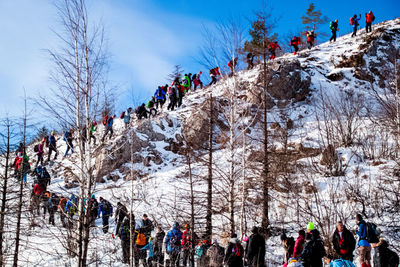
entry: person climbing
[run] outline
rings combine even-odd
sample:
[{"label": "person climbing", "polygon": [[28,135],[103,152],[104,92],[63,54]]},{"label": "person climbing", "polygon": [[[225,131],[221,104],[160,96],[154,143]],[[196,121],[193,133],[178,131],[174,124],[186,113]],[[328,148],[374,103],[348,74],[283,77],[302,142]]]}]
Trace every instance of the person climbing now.
[{"label": "person climbing", "polygon": [[116,234],[118,235],[120,228],[124,219],[128,214],[128,211],[125,205],[124,205],[120,202],[118,202],[117,205],[115,214],[116,230]]},{"label": "person climbing", "polygon": [[165,93],[161,86],[159,86],[154,95],[156,98],[156,108],[158,109],[160,105],[160,109],[162,109],[165,102]]},{"label": "person climbing", "polygon": [[209,262],[206,252],[207,254],[207,251],[211,245],[210,241],[205,237],[202,237],[204,238],[200,241],[199,242],[195,249],[195,254],[197,257],[197,266],[209,266]]},{"label": "person climbing", "polygon": [[366,24],[366,33],[371,32],[372,30],[372,24],[375,19],[375,17],[373,13],[371,12],[373,11],[368,11],[370,12],[365,14]]},{"label": "person climbing", "polygon": [[380,238],[378,243],[375,243],[371,244],[374,249],[374,256],[373,261],[374,267],[398,267],[399,265],[399,256],[393,251],[389,249],[389,245],[384,239]]},{"label": "person climbing", "polygon": [[338,20],[336,19],[335,21],[331,21],[329,27],[332,33],[332,35],[329,41],[329,42],[334,41],[332,42],[336,42],[336,39],[337,31],[339,31],[338,26]]},{"label": "person climbing", "polygon": [[55,133],[56,132],[52,131],[50,136],[49,137],[49,144],[48,149],[49,147],[47,162],[50,162],[51,155],[53,151],[55,152],[54,159],[55,161],[56,159],[58,154],[57,147],[56,143],[57,141],[55,137]]},{"label": "person climbing", "polygon": [[254,66],[254,55],[250,52],[249,52],[246,57],[248,66],[247,69],[248,70],[252,69]]},{"label": "person climbing", "polygon": [[230,60],[227,65],[229,68],[231,72],[229,76],[233,76],[235,71],[237,67],[238,61],[238,57],[234,57],[236,58]]},{"label": "person climbing", "polygon": [[224,260],[223,261],[228,267],[232,267],[243,266],[243,262],[244,250],[243,246],[241,245],[236,233],[231,233],[231,238],[225,252]]},{"label": "person climbing", "polygon": [[137,107],[135,112],[139,121],[140,120],[143,118],[146,118],[147,120],[148,116],[146,115],[150,112],[148,112],[144,103],[142,103],[142,105],[138,107]]},{"label": "person climbing", "polygon": [[292,258],[298,259],[301,254],[303,250],[305,241],[305,231],[301,229],[301,230],[298,231],[298,237],[295,242],[293,252]]},{"label": "person climbing", "polygon": [[107,119],[107,123],[105,132],[102,138],[102,142],[104,142],[105,138],[109,132],[110,134],[109,139],[111,139],[113,135],[113,125],[114,119],[116,116],[114,115],[112,116]]},{"label": "person climbing", "polygon": [[308,232],[306,236],[306,240],[307,242],[304,247],[303,251],[300,257],[301,257],[304,263],[304,267],[322,267],[323,265],[323,258],[326,254],[323,242],[321,239],[320,234],[318,230],[314,228],[314,223],[310,222],[309,223],[307,227]]},{"label": "person climbing", "polygon": [[[184,227],[185,229],[183,232],[182,236],[182,240],[181,244],[182,248],[182,253],[181,251],[182,256],[183,266],[186,267],[188,262],[190,263],[193,259],[193,247],[192,234],[191,230],[190,225],[186,224]],[[189,258],[189,262],[188,260]]]},{"label": "person climbing", "polygon": [[161,226],[158,226],[156,232],[154,243],[154,260],[158,265],[155,266],[162,266],[163,262],[164,262],[163,247],[163,243],[165,235],[165,233],[162,229]]},{"label": "person climbing", "polygon": [[168,95],[169,97],[169,105],[167,106],[167,110],[169,110],[173,111],[177,104],[178,96],[178,90],[176,86],[175,85],[171,85],[171,87],[169,87]]},{"label": "person climbing", "polygon": [[74,153],[73,148],[73,139],[72,134],[73,136],[73,130],[66,130],[64,134],[63,139],[66,143],[67,147],[66,151],[64,155],[65,158],[67,156],[69,151],[71,150],[71,154],[73,154]]},{"label": "person climbing", "polygon": [[25,183],[27,182],[27,175],[30,171],[31,167],[30,168],[29,158],[26,154],[23,156],[22,157],[22,152],[18,152],[13,164],[14,168],[14,174],[16,178],[20,181],[22,177],[22,182]]},{"label": "person climbing", "polygon": [[145,246],[140,249],[143,251],[147,251],[147,255],[146,262],[144,265],[145,266],[149,266],[151,267],[154,260],[155,260],[154,255],[154,241],[152,237],[150,237],[148,242]]},{"label": "person climbing", "polygon": [[152,96],[151,100],[148,102],[146,107],[149,109],[149,113],[150,115],[148,116],[152,116],[155,117],[157,114],[157,109],[155,107],[156,103],[156,99],[155,96]]},{"label": "person climbing", "polygon": [[211,79],[211,81],[209,85],[209,86],[215,84],[216,84],[217,80],[217,76],[220,75],[219,68],[217,67],[214,68],[209,70],[209,74]]},{"label": "person climbing", "polygon": [[164,265],[168,267],[172,267],[174,266],[178,267],[180,259],[179,258],[181,246],[182,237],[182,233],[179,228],[179,223],[175,222],[172,229],[168,231],[167,235],[165,237],[164,242],[167,255],[168,254],[169,258],[168,260],[166,256],[166,265]]},{"label": "person climbing", "polygon": [[359,25],[359,21],[361,18],[361,14],[360,14],[358,19],[356,14],[354,14],[354,16],[350,18],[350,23],[353,27],[353,32],[351,36],[351,37],[355,37],[357,33],[357,30]]},{"label": "person climbing", "polygon": [[186,94],[189,90],[191,87],[191,82],[190,78],[188,74],[185,74],[180,84],[183,89],[182,89],[184,94]]},{"label": "person climbing", "polygon": [[149,219],[147,214],[143,214],[142,220],[141,222],[143,230],[143,232],[147,238],[150,237],[151,233],[154,229],[153,222]]},{"label": "person climbing", "polygon": [[78,198],[73,194],[72,193],[66,203],[64,211],[68,216],[68,226],[71,230],[73,227],[73,217],[75,214],[77,210]]},{"label": "person climbing", "polygon": [[182,105],[182,101],[185,94],[186,87],[183,86],[180,81],[178,77],[177,77],[174,82],[173,84],[176,86],[178,92],[177,107],[180,107]]},{"label": "person climbing", "polygon": [[94,194],[92,194],[88,202],[89,220],[89,222],[91,226],[95,226],[95,221],[97,217],[98,212],[99,204]]},{"label": "person climbing", "polygon": [[362,215],[357,213],[356,218],[356,223],[358,227],[357,228],[356,233],[359,237],[358,246],[359,256],[359,260],[361,267],[367,267],[371,266],[370,262],[371,258],[371,244],[367,241],[368,237],[367,224],[363,219]]},{"label": "person climbing", "polygon": [[118,234],[121,240],[122,256],[122,262],[125,263],[129,264],[130,262],[130,251],[131,243],[130,245],[131,228],[129,216],[125,216],[120,228]]},{"label": "person climbing", "polygon": [[50,185],[51,179],[51,177],[49,173],[46,168],[47,167],[42,167],[40,164],[39,166],[35,168],[35,170],[34,174],[36,175],[35,180],[34,182],[37,184],[42,184],[46,191],[47,190],[47,186]]},{"label": "person climbing", "polygon": [[283,242],[284,252],[285,250],[284,259],[284,265],[282,266],[286,267],[289,261],[289,260],[293,254],[295,243],[294,238],[292,237],[287,237],[287,236],[284,232],[280,237],[282,244]]},{"label": "person climbing", "polygon": [[85,151],[87,139],[87,130],[86,123],[82,128],[80,132],[80,135],[82,147],[82,154],[85,154]]},{"label": "person climbing", "polygon": [[335,231],[332,237],[332,241],[333,247],[337,254],[341,259],[353,261],[353,252],[355,249],[356,241],[353,236],[351,232],[347,229],[341,221],[337,222]]},{"label": "person climbing", "polygon": [[128,129],[129,127],[130,122],[131,118],[132,109],[130,106],[125,112],[123,118],[125,126],[125,129]]},{"label": "person climbing", "polygon": [[39,164],[40,162],[40,165],[43,165],[44,146],[45,141],[42,141],[40,142],[36,145],[34,147],[34,152],[36,153],[37,157],[37,159],[35,167],[37,167]]},{"label": "person climbing", "polygon": [[101,214],[102,219],[103,229],[103,233],[108,233],[109,225],[109,217],[112,216],[113,212],[113,208],[110,202],[107,200],[101,197],[100,198],[100,202],[98,210],[98,216],[99,218]]},{"label": "person climbing", "polygon": [[294,36],[291,40],[290,44],[294,49],[294,55],[296,55],[299,50],[299,45],[301,44],[301,40],[300,37]]},{"label": "person climbing", "polygon": [[306,35],[307,39],[308,47],[308,49],[310,49],[314,46],[315,38],[316,37],[314,31],[307,31],[305,35]]},{"label": "person climbing", "polygon": [[355,267],[355,266],[352,262],[352,261],[341,259],[335,259],[334,256],[330,255],[324,257],[324,263],[330,267]]},{"label": "person climbing", "polygon": [[265,238],[260,235],[258,227],[254,226],[252,230],[252,234],[250,236],[248,241],[248,245],[246,251],[246,261],[249,266],[258,267],[263,267],[264,265],[265,251]]},{"label": "person climbing", "polygon": [[38,211],[37,212],[37,215],[40,215],[40,204],[42,197],[42,196],[45,192],[46,191],[43,185],[41,184],[37,184],[33,185],[33,188],[31,196],[31,211],[34,216],[34,210]]},{"label": "person climbing", "polygon": [[198,74],[194,74],[193,77],[193,88],[195,92],[197,88],[197,86],[201,85],[200,86],[200,90],[201,89],[203,88],[203,84],[201,80],[201,76],[202,72],[200,70]]},{"label": "person climbing", "polygon": [[65,218],[65,209],[67,201],[68,201],[67,198],[63,197],[60,197],[60,199],[57,207],[58,209],[59,214],[60,212],[60,220],[62,224],[63,227],[66,227]]},{"label": "person climbing", "polygon": [[94,121],[91,123],[90,132],[90,138],[89,143],[91,143],[91,140],[94,139],[94,147],[96,144],[96,138],[94,134],[97,130],[97,123],[98,122]]},{"label": "person climbing", "polygon": [[145,266],[146,256],[146,252],[141,249],[146,246],[147,242],[147,239],[143,232],[143,228],[141,227],[137,227],[135,231],[136,249],[137,247],[135,258],[135,262],[136,266]]},{"label": "person climbing", "polygon": [[56,195],[58,194],[52,193],[50,197],[47,201],[46,203],[46,207],[49,213],[49,224],[55,225],[54,216],[54,215],[57,210],[58,205],[60,198]]},{"label": "person climbing", "polygon": [[17,148],[15,154],[16,155],[18,155],[18,153],[24,154],[25,148],[24,144],[21,142]]},{"label": "person climbing", "polygon": [[268,49],[271,55],[270,55],[269,59],[273,60],[274,58],[275,60],[276,54],[276,49],[278,49],[278,47],[281,51],[282,50],[277,41],[276,41],[272,43],[271,42]]},{"label": "person climbing", "polygon": [[224,255],[224,248],[221,246],[219,244],[217,239],[214,239],[212,245],[207,251],[207,255],[209,259],[209,267],[221,267],[223,263]]}]

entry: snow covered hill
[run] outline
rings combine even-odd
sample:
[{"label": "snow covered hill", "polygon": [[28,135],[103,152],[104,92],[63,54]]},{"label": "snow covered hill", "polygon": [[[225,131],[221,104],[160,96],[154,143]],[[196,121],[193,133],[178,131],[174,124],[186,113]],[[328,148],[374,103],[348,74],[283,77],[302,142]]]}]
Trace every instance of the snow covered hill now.
[{"label": "snow covered hill", "polygon": [[[283,253],[278,236],[283,231],[293,235],[309,221],[314,221],[328,245],[328,237],[333,232],[336,221],[343,220],[351,230],[355,227],[354,218],[356,213],[362,213],[380,226],[384,237],[396,245],[400,245],[398,216],[400,211],[393,204],[400,185],[397,167],[396,133],[382,119],[384,100],[393,95],[390,90],[395,82],[394,62],[400,51],[400,18],[375,25],[372,33],[366,35],[362,29],[355,39],[346,34],[334,43],[324,43],[310,50],[303,50],[296,55],[286,54],[268,63],[268,118],[271,183],[269,202],[272,236],[267,240],[267,266],[280,266]],[[139,121],[135,118],[127,131],[119,118],[114,121],[114,137],[94,149],[97,182],[94,195],[110,200],[114,206],[119,201],[129,206],[132,197],[134,201],[133,209],[137,219],[144,213],[166,230],[177,220],[182,224],[190,222],[190,176],[194,185],[196,230],[201,237],[205,227],[205,216],[208,132],[210,96],[213,96],[214,143],[213,232],[222,243],[227,242],[230,233],[229,202],[233,197],[236,231],[240,234],[248,234],[252,226],[261,224],[262,189],[260,177],[263,154],[262,96],[260,89],[262,78],[262,63],[253,69],[238,72],[234,78],[226,77],[213,86],[191,92],[184,98],[184,104],[175,111],[167,111],[165,105],[156,118]],[[23,239],[20,257],[20,266],[73,266],[75,261],[66,254],[66,230],[62,228],[56,214],[56,226],[49,225],[46,219],[39,217],[34,219],[36,226],[32,226],[32,216],[26,210],[23,216]],[[91,231],[90,256],[91,266],[122,266],[120,240],[101,231],[101,219],[97,219],[95,228]],[[60,156],[49,169],[53,179],[47,190],[66,196],[71,193],[80,194],[73,176],[78,164],[76,153],[61,160]],[[25,187],[24,192],[25,210],[29,207],[30,187]],[[232,109],[231,95],[235,92],[234,124],[230,121]],[[66,150],[65,142],[59,141],[59,154]],[[230,180],[229,170],[233,165],[234,181]],[[99,140],[104,131],[101,125],[97,134]],[[234,144],[232,149],[229,142],[232,132]],[[13,235],[12,230],[9,235],[11,248]],[[10,217],[10,230],[15,219]],[[111,232],[116,230],[112,219]],[[29,185],[34,177],[28,177]]]}]

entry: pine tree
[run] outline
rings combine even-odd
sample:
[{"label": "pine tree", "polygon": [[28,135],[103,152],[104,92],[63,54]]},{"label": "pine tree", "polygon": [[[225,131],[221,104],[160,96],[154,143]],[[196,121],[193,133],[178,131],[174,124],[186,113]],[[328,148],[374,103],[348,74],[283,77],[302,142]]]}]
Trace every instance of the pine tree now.
[{"label": "pine tree", "polygon": [[322,16],[322,12],[319,10],[315,10],[315,6],[314,3],[310,3],[310,4],[305,14],[301,17],[302,21],[302,25],[303,24],[306,31],[313,31],[317,35],[325,36],[327,34],[320,32],[322,33],[317,32],[319,27],[317,26],[324,24],[325,24],[329,21],[328,17],[324,16]]},{"label": "pine tree", "polygon": [[171,82],[174,81],[178,76],[179,80],[182,76],[182,74],[184,71],[180,65],[176,65],[175,64],[174,69],[171,74],[168,75],[168,78]]}]

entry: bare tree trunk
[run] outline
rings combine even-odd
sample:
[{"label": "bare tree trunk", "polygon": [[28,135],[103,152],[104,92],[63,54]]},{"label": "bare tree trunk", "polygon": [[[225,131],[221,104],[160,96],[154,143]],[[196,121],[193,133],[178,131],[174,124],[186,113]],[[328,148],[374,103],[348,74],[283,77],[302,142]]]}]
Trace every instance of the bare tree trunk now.
[{"label": "bare tree trunk", "polygon": [[213,172],[212,168],[213,162],[213,123],[214,125],[213,118],[213,112],[212,114],[213,108],[213,100],[212,93],[210,94],[209,123],[209,148],[208,166],[207,189],[207,202],[206,225],[206,235],[208,240],[211,240],[212,236],[212,196],[213,176]]},{"label": "bare tree trunk", "polygon": [[6,145],[6,160],[3,180],[2,191],[1,203],[0,214],[0,266],[4,266],[5,264],[3,251],[4,233],[4,227],[6,204],[7,200],[8,180],[9,177],[8,172],[9,167],[10,151],[10,146],[11,126],[10,121],[8,118],[5,123],[6,123],[7,134],[6,137],[7,138]]},{"label": "bare tree trunk", "polygon": [[188,167],[189,174],[190,194],[190,205],[191,209],[190,216],[192,230],[191,233],[191,238],[192,242],[190,250],[190,265],[194,267],[194,259],[193,255],[194,241],[194,232],[195,226],[194,228],[195,220],[195,211],[194,207],[195,203],[194,189],[193,186],[194,182],[193,179],[190,155],[191,151],[190,146],[191,145],[186,142],[186,160]]},{"label": "bare tree trunk", "polygon": [[240,224],[240,228],[241,236],[243,239],[243,237],[246,232],[245,217],[246,212],[245,211],[245,206],[247,193],[246,186],[246,136],[244,124],[244,120],[243,122],[243,126],[242,139],[243,144],[242,145],[242,194],[241,209],[241,213],[240,220],[241,218]]}]

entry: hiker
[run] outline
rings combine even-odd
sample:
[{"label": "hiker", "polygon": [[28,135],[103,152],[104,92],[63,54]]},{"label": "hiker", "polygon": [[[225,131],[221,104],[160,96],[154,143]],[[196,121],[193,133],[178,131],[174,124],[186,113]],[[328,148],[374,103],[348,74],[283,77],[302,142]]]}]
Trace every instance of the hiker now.
[{"label": "hiker", "polygon": [[207,253],[206,253],[209,259],[209,266],[212,267],[222,267],[224,256],[224,248],[220,246],[217,239],[214,239],[212,245],[207,251]]},{"label": "hiker", "polygon": [[226,249],[224,258],[223,262],[229,267],[232,267],[243,266],[243,262],[244,250],[243,246],[241,245],[236,233],[232,233],[230,241],[227,248]]},{"label": "hiker", "polygon": [[125,125],[125,129],[127,129],[129,126],[131,118],[132,108],[130,107],[124,112],[122,117]]},{"label": "hiker", "polygon": [[162,265],[164,261],[163,250],[163,243],[165,235],[165,232],[162,230],[161,226],[158,226],[156,232],[154,243],[154,261],[159,265],[155,265],[157,266]]},{"label": "hiker", "polygon": [[22,178],[22,182],[25,183],[27,182],[27,174],[30,172],[30,168],[29,157],[25,154],[23,157],[21,152],[18,152],[13,164],[14,168],[14,174],[16,178],[20,181],[21,177]]},{"label": "hiker", "polygon": [[332,35],[329,41],[329,42],[334,41],[332,42],[336,42],[336,35],[338,30],[339,32],[338,25],[338,20],[336,19],[335,21],[331,21],[329,27],[332,33]]},{"label": "hiker", "polygon": [[373,13],[371,12],[373,11],[368,11],[370,12],[365,14],[366,24],[366,33],[371,32],[372,30],[372,24],[375,19],[375,17]]},{"label": "hiker", "polygon": [[59,201],[60,198],[54,193],[52,193],[50,197],[47,201],[46,203],[46,207],[49,213],[49,224],[55,225],[54,219],[54,215],[57,210],[58,205]]},{"label": "hiker", "polygon": [[67,198],[63,197],[60,197],[59,204],[58,202],[58,207],[57,207],[60,214],[60,220],[62,224],[63,227],[66,227],[65,218],[65,209],[67,201]]},{"label": "hiker", "polygon": [[138,120],[142,120],[140,119],[145,118],[147,119],[147,114],[150,112],[148,112],[144,103],[142,103],[142,105],[136,108],[136,112],[135,110]]},{"label": "hiker", "polygon": [[45,167],[42,167],[40,164],[39,166],[35,168],[34,173],[36,177],[35,176],[34,183],[37,184],[41,184],[47,191],[47,185],[50,185],[51,179],[50,175]]},{"label": "hiker", "polygon": [[180,85],[181,85],[182,88],[183,86],[183,92],[184,94],[188,92],[191,87],[191,82],[190,78],[188,74],[185,74],[184,77],[183,77]]},{"label": "hiker", "polygon": [[147,253],[146,264],[143,266],[152,266],[152,263],[154,259],[154,241],[152,237],[150,237],[149,240],[148,244],[141,248],[142,251],[147,251]]},{"label": "hiker", "polygon": [[136,266],[140,266],[140,264],[145,265],[146,257],[146,251],[142,250],[146,245],[147,243],[147,239],[144,233],[143,232],[143,228],[139,227],[141,228],[136,228],[135,233],[136,247],[137,249],[135,255],[135,262]]},{"label": "hiker", "polygon": [[40,165],[43,165],[44,146],[44,139],[43,141],[38,143],[38,144],[34,146],[34,152],[36,153],[37,157],[36,166],[35,166],[36,168],[39,164],[40,161]]},{"label": "hiker", "polygon": [[97,130],[97,122],[95,121],[93,121],[90,128],[90,137],[89,144],[90,144],[92,139],[94,139],[94,147],[96,144],[96,138],[94,134]]},{"label": "hiker", "polygon": [[248,66],[247,69],[248,70],[252,69],[254,66],[254,55],[250,52],[249,52],[246,57]]},{"label": "hiker", "polygon": [[301,40],[300,37],[294,36],[291,40],[290,44],[294,49],[294,55],[296,55],[299,50],[299,45],[301,44]]},{"label": "hiker", "polygon": [[341,221],[340,221],[336,224],[336,228],[334,233],[332,237],[332,241],[333,247],[337,254],[341,259],[353,261],[353,252],[355,249],[356,242],[352,233],[345,227]]},{"label": "hiker", "polygon": [[66,153],[65,151],[64,157],[66,157],[67,156],[69,151],[71,150],[71,154],[73,154],[74,153],[73,148],[73,140],[72,133],[73,135],[73,130],[65,131],[63,138],[63,141],[65,141],[67,146]]},{"label": "hiker", "polygon": [[361,18],[361,14],[359,14],[359,18],[358,19],[356,14],[354,14],[354,15],[350,20],[350,24],[353,25],[353,32],[351,36],[352,37],[356,36],[358,27],[359,25],[359,21]]},{"label": "hiker", "polygon": [[209,86],[215,84],[216,84],[217,80],[217,76],[220,75],[219,68],[217,67],[214,68],[209,70],[209,74],[211,79],[211,81],[209,85]]},{"label": "hiker", "polygon": [[145,237],[150,237],[151,233],[154,229],[153,222],[149,219],[147,214],[143,214],[142,220],[141,225],[142,223],[143,233],[147,236]]},{"label": "hiker", "polygon": [[43,185],[41,184],[37,184],[33,185],[33,188],[31,196],[31,211],[33,215],[34,213],[35,208],[37,211],[37,215],[40,215],[40,203],[42,195],[45,193],[45,189]]},{"label": "hiker", "polygon": [[73,221],[72,219],[75,214],[77,210],[78,198],[73,194],[72,193],[66,203],[64,211],[68,216],[68,227],[71,228],[73,227]]},{"label": "hiker", "polygon": [[151,116],[155,117],[157,114],[157,110],[155,108],[156,100],[155,96],[152,96],[151,100],[148,102],[146,107],[150,110],[149,111],[150,116]]},{"label": "hiker", "polygon": [[301,254],[303,250],[305,241],[305,231],[301,229],[301,230],[298,231],[298,237],[295,242],[293,252],[292,258],[298,259]]},{"label": "hiker", "polygon": [[156,91],[154,95],[156,98],[156,108],[158,109],[160,105],[160,109],[162,109],[165,102],[165,93],[161,86],[158,86],[158,89]]},{"label": "hiker", "polygon": [[107,120],[106,129],[104,134],[102,138],[102,142],[104,142],[104,140],[108,133],[110,133],[109,139],[111,139],[113,134],[113,125],[114,119],[116,116],[114,115],[110,117]]},{"label": "hiker", "polygon": [[201,80],[201,76],[202,72],[200,70],[198,74],[194,74],[193,77],[193,90],[196,91],[198,85],[199,86],[200,84],[200,89],[204,88],[203,87],[203,84]]},{"label": "hiker", "polygon": [[171,85],[168,90],[169,100],[169,105],[167,106],[167,110],[169,110],[173,111],[176,105],[177,105],[178,95],[178,90],[176,86],[175,85]]},{"label": "hiker", "polygon": [[356,217],[356,223],[358,227],[357,228],[356,233],[359,237],[358,246],[359,256],[359,260],[361,267],[366,267],[370,266],[371,254],[371,246],[367,239],[368,239],[367,223],[363,220],[363,218],[361,214],[357,214]]},{"label": "hiker", "polygon": [[249,238],[247,247],[245,260],[249,266],[258,267],[263,267],[264,265],[265,249],[265,240],[259,233],[259,228],[255,226],[254,226],[252,230],[252,233]]},{"label": "hiker", "polygon": [[176,87],[178,90],[178,96],[177,103],[177,107],[180,107],[182,104],[182,100],[185,93],[185,91],[186,87],[185,87],[180,83],[180,79],[177,77],[173,83]]},{"label": "hiker", "polygon": [[230,71],[231,71],[230,76],[233,76],[237,66],[238,62],[238,57],[235,58],[230,60],[227,65],[229,67]]},{"label": "hiker", "polygon": [[311,49],[314,45],[315,39],[315,35],[314,31],[307,31],[306,34],[308,46],[308,49]]},{"label": "hiker", "polygon": [[326,254],[325,250],[324,245],[320,237],[320,234],[318,230],[314,228],[314,223],[310,222],[309,223],[307,227],[308,232],[306,235],[306,240],[307,242],[304,247],[303,251],[300,257],[301,257],[304,263],[304,267],[322,267],[323,263],[322,259]]},{"label": "hiker", "polygon": [[399,265],[399,256],[393,251],[388,248],[389,245],[384,239],[380,238],[378,243],[375,243],[371,244],[374,249],[374,257],[373,259],[374,267],[398,267]]},{"label": "hiker", "polygon": [[100,202],[98,210],[98,217],[102,216],[103,232],[104,233],[108,233],[109,225],[109,217],[112,216],[113,212],[113,208],[110,202],[107,200],[101,197],[100,198]]},{"label": "hiker", "polygon": [[125,205],[124,205],[120,202],[118,202],[117,205],[115,214],[116,230],[116,234],[118,235],[120,228],[124,219],[128,214],[128,211]]},{"label": "hiker", "polygon": [[287,237],[287,236],[284,232],[280,237],[282,244],[283,242],[285,254],[284,255],[284,262],[283,266],[286,267],[289,261],[289,260],[293,254],[295,243],[294,238],[292,237]]},{"label": "hiker", "polygon": [[97,217],[99,204],[97,200],[96,199],[94,194],[92,194],[88,202],[88,207],[87,207],[89,214],[89,222],[91,226],[95,226],[95,221]]},{"label": "hiker", "polygon": [[209,261],[206,253],[211,244],[210,243],[205,237],[203,240],[199,242],[195,249],[195,253],[197,257],[197,266],[202,267],[210,266],[209,265]]},{"label": "hiker", "polygon": [[87,130],[86,123],[82,128],[80,134],[82,146],[82,154],[85,154],[85,150],[87,139]]},{"label": "hiker", "polygon": [[341,259],[333,259],[335,258],[331,255],[329,255],[324,257],[324,263],[330,267],[355,267],[355,266],[352,262],[352,261]]},{"label": "hiker", "polygon": [[130,221],[129,216],[125,216],[118,233],[117,231],[117,233],[121,240],[122,256],[122,262],[125,263],[129,264],[130,262],[130,235],[131,231],[130,226]]},{"label": "hiker", "polygon": [[57,141],[55,137],[55,133],[56,132],[52,131],[50,136],[49,137],[49,144],[48,149],[49,147],[47,162],[51,161],[50,160],[51,155],[53,151],[55,152],[54,159],[55,161],[56,159],[58,154],[57,147],[56,143]]},{"label": "hiker", "polygon": [[174,266],[178,267],[179,265],[179,255],[181,247],[182,233],[179,228],[179,223],[175,222],[172,229],[169,231],[165,237],[164,242],[166,250],[167,255],[168,254],[169,258],[168,260],[166,256],[166,265],[164,266],[170,266],[170,267]]},{"label": "hiker", "polygon": [[15,154],[18,155],[18,153],[24,154],[25,148],[24,144],[21,142],[16,150]]},{"label": "hiker", "polygon": [[277,41],[276,41],[270,44],[268,49],[271,55],[270,55],[269,59],[273,60],[274,58],[275,60],[276,54],[276,49],[280,48],[278,49],[282,50]]},{"label": "hiker", "polygon": [[192,262],[193,258],[193,245],[192,234],[191,230],[190,225],[186,224],[184,227],[185,229],[182,235],[182,240],[181,244],[182,248],[182,254],[183,266],[186,267],[189,259],[189,263]]}]

